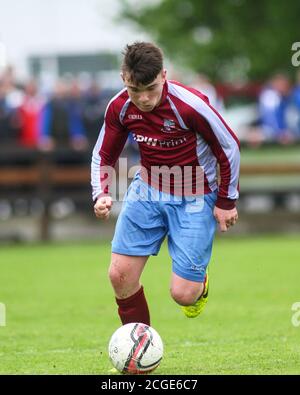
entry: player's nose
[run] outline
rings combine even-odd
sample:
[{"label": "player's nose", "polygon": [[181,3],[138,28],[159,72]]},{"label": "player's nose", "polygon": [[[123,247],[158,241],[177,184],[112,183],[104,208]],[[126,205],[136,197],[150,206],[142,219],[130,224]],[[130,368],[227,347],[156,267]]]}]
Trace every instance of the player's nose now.
[{"label": "player's nose", "polygon": [[149,102],[149,98],[147,94],[142,94],[144,95],[140,95],[139,100],[139,101],[141,104],[145,104]]}]

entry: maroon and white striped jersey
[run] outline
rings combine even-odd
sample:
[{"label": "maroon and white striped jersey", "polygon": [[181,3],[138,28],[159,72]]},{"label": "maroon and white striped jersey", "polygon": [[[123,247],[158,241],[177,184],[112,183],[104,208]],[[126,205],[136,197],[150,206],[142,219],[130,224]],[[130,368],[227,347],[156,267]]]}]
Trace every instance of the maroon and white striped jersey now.
[{"label": "maroon and white striped jersey", "polygon": [[[103,176],[101,172],[102,167],[110,166],[114,167],[122,151],[130,132],[138,143],[141,157],[141,165],[150,174],[152,167],[165,166],[171,167],[176,166],[182,168],[188,166],[195,168],[200,166],[203,170],[204,184],[204,193],[209,193],[218,189],[218,198],[216,204],[219,208],[230,209],[235,206],[235,202],[239,195],[239,165],[240,161],[239,142],[236,136],[218,113],[209,103],[208,99],[197,90],[183,85],[177,82],[168,80],[164,85],[160,104],[150,112],[142,112],[131,102],[126,88],[120,91],[109,103],[106,110],[104,123],[93,151],[91,168],[92,174],[93,200],[97,199],[103,192]],[[193,187],[199,182],[194,171],[193,173]],[[217,173],[217,163],[220,168],[220,182],[218,186]]]}]

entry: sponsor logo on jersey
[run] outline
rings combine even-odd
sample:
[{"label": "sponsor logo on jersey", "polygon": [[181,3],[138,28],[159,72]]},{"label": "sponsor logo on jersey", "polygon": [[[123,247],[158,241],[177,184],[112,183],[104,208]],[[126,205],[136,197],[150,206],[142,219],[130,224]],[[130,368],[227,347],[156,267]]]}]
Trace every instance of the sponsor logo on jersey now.
[{"label": "sponsor logo on jersey", "polygon": [[136,120],[141,120],[143,119],[142,115],[138,114],[129,114],[128,117],[129,119]]},{"label": "sponsor logo on jersey", "polygon": [[154,146],[167,147],[165,148],[175,147],[182,144],[187,141],[187,138],[185,137],[168,140],[157,140],[159,139],[133,133],[133,137],[136,142],[141,143],[146,143],[147,145]]}]

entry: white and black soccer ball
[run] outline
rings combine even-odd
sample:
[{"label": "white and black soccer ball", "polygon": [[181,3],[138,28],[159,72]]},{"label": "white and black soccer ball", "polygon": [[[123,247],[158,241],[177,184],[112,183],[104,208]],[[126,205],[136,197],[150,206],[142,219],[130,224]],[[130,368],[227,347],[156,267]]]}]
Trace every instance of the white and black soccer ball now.
[{"label": "white and black soccer ball", "polygon": [[129,323],[117,329],[112,336],[110,340],[108,349],[110,360],[115,368],[122,373],[127,374],[145,374],[149,373],[158,367],[163,356],[163,344],[160,336],[154,328],[142,323]]}]

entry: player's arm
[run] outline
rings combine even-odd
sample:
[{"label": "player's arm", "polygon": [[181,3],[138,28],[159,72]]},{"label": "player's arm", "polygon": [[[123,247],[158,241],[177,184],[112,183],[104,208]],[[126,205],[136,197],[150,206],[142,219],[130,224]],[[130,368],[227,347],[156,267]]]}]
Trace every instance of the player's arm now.
[{"label": "player's arm", "polygon": [[[239,176],[240,158],[239,143],[238,139],[218,113],[213,110],[208,104],[203,103],[203,108],[199,109],[199,112],[194,113],[194,125],[210,147],[218,162],[220,169],[220,182],[218,190],[218,195],[214,211],[214,215],[219,225],[221,231],[227,231],[228,228],[236,223],[238,216],[237,210],[235,204],[239,196]],[[203,113],[199,114],[201,110]]]},{"label": "player's arm", "polygon": [[94,211],[97,218],[102,219],[108,219],[112,204],[112,199],[110,195],[110,188],[113,177],[114,167],[122,151],[128,136],[128,132],[120,122],[117,111],[115,111],[113,106],[111,103],[107,109],[105,116],[104,123],[101,129],[100,133],[93,151],[91,167],[91,181],[94,204]]},{"label": "player's arm", "polygon": [[[220,181],[217,200],[214,210],[214,215],[219,225],[220,230],[223,232],[227,231],[229,227],[234,225],[238,219],[238,213],[235,205],[239,195],[239,176],[240,158],[239,143],[237,137],[232,132],[227,129],[227,125],[221,124],[217,121],[215,125],[212,120],[209,124],[207,121],[206,136],[206,140],[217,159],[220,170]],[[217,128],[220,128],[218,132],[215,132]]]}]

